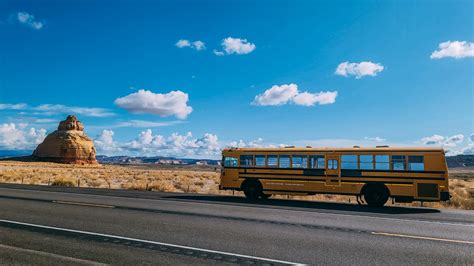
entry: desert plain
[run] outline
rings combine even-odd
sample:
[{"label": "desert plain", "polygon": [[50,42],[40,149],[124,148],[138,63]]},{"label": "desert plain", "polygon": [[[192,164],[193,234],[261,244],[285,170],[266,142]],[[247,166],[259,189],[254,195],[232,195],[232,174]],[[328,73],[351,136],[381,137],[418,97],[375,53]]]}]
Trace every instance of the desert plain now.
[{"label": "desert plain", "polygon": [[[11,183],[58,186],[76,186],[81,187],[138,190],[169,192],[180,192],[210,194],[243,196],[242,192],[222,191],[218,189],[219,183],[220,168],[215,166],[165,165],[146,164],[142,165],[110,165],[106,164],[86,165],[63,164],[44,162],[27,162],[3,160],[0,164],[0,183]],[[449,185],[452,196],[451,200],[447,202],[424,202],[423,207],[442,208],[456,208],[474,210],[474,168],[463,167],[449,169],[450,180]],[[351,196],[317,194],[313,196],[297,196],[273,195],[274,198],[279,198],[297,200],[341,202],[346,203],[357,204],[355,197]],[[421,202],[405,203],[394,203],[388,202],[387,205],[408,206],[420,206]]]}]

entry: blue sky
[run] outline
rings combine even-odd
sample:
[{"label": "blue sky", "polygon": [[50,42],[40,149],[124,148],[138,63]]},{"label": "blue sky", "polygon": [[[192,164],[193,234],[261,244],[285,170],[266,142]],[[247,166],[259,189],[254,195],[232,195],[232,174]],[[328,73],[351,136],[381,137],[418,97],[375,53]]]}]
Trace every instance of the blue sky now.
[{"label": "blue sky", "polygon": [[474,68],[474,1],[461,1],[118,1],[4,1],[0,1],[0,137],[0,149],[21,149],[34,147],[44,135],[42,129],[50,133],[68,113],[76,113],[86,127],[87,134],[95,140],[100,154],[161,154],[202,157],[213,156],[225,145],[260,146],[285,144],[322,146],[375,145],[381,144],[418,146],[427,144],[446,147],[456,153],[472,153]]}]

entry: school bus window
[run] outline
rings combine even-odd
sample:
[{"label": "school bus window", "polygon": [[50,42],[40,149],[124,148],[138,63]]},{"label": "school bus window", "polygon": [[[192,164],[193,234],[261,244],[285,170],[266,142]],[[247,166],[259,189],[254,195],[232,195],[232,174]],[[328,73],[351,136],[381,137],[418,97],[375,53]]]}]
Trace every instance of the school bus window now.
[{"label": "school bus window", "polygon": [[358,164],[357,155],[342,155],[341,158],[341,169],[358,169]]},{"label": "school bus window", "polygon": [[240,166],[243,167],[249,167],[253,166],[253,155],[241,155],[240,158]]},{"label": "school bus window", "polygon": [[268,155],[267,158],[267,166],[270,167],[277,167],[278,165],[278,156],[276,155]]},{"label": "school bus window", "polygon": [[279,160],[279,167],[282,168],[290,168],[290,156],[288,155],[280,155]]},{"label": "school bus window", "polygon": [[227,167],[237,167],[237,165],[238,159],[234,157],[225,157],[224,162],[224,166]]},{"label": "school bus window", "polygon": [[301,155],[293,155],[292,158],[292,168],[306,168],[308,167],[308,163],[307,156]]},{"label": "school bus window", "polygon": [[392,158],[392,169],[397,171],[401,171],[405,170],[406,160],[406,156],[402,155],[393,155]]},{"label": "school bus window", "polygon": [[388,170],[390,169],[389,162],[389,155],[377,155],[375,156],[375,160],[376,164],[375,165],[377,170]]},{"label": "school bus window", "polygon": [[333,159],[329,159],[331,160],[328,160],[328,169],[331,170],[337,170],[338,168],[338,160]]},{"label": "school bus window", "polygon": [[373,170],[374,168],[373,159],[373,155],[360,155],[359,157],[360,165],[360,169],[367,170]]},{"label": "school bus window", "polygon": [[310,168],[317,169],[324,169],[325,167],[325,160],[323,155],[316,155],[314,156],[310,156]]},{"label": "school bus window", "polygon": [[255,166],[259,166],[261,167],[266,165],[266,156],[264,155],[255,155]]},{"label": "school bus window", "polygon": [[408,170],[413,171],[424,171],[424,157],[422,156],[408,156]]}]

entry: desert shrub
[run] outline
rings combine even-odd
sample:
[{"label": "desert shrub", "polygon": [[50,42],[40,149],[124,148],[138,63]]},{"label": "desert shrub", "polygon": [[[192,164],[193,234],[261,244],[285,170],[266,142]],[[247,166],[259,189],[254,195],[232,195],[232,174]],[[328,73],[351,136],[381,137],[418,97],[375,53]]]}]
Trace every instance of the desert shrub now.
[{"label": "desert shrub", "polygon": [[202,181],[196,181],[194,184],[195,186],[202,187],[204,186],[204,182]]},{"label": "desert shrub", "polygon": [[96,179],[91,180],[87,181],[87,186],[90,187],[96,188],[101,186],[103,182],[100,181]]},{"label": "desert shrub", "polygon": [[147,190],[147,184],[143,182],[135,182],[131,183],[123,183],[122,186],[123,189],[132,190]]},{"label": "desert shrub", "polygon": [[153,182],[148,188],[148,190],[152,191],[169,192],[175,192],[177,191],[175,186],[169,182]]},{"label": "desert shrub", "polygon": [[472,193],[468,189],[459,187],[454,189],[451,194],[452,196],[451,200],[449,201],[449,205],[453,206],[453,207],[471,210],[474,209],[474,198],[472,197]]},{"label": "desert shrub", "polygon": [[57,186],[72,187],[76,186],[76,183],[74,181],[66,179],[55,179],[51,184],[51,186]]}]

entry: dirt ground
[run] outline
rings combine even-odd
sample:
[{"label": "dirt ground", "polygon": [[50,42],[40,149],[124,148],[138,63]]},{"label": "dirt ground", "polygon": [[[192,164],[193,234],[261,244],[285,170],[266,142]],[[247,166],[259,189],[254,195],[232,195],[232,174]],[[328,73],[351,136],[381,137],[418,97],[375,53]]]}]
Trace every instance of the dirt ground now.
[{"label": "dirt ground", "polygon": [[[73,165],[39,162],[0,161],[0,183],[17,183],[43,185],[72,186],[119,189],[128,189],[171,192],[188,192],[208,194],[232,194],[231,191],[218,191],[219,177],[219,168],[212,166],[177,166],[155,165]],[[439,208],[448,207],[474,210],[474,168],[454,168],[450,170],[450,191],[453,197],[449,202],[424,203],[423,206]],[[326,195],[321,195],[311,196],[295,196],[275,195],[276,198],[287,198],[305,200],[347,202],[357,204],[354,196]],[[394,203],[398,205],[421,206],[419,201],[412,203]],[[235,192],[237,196],[242,192]]]}]

